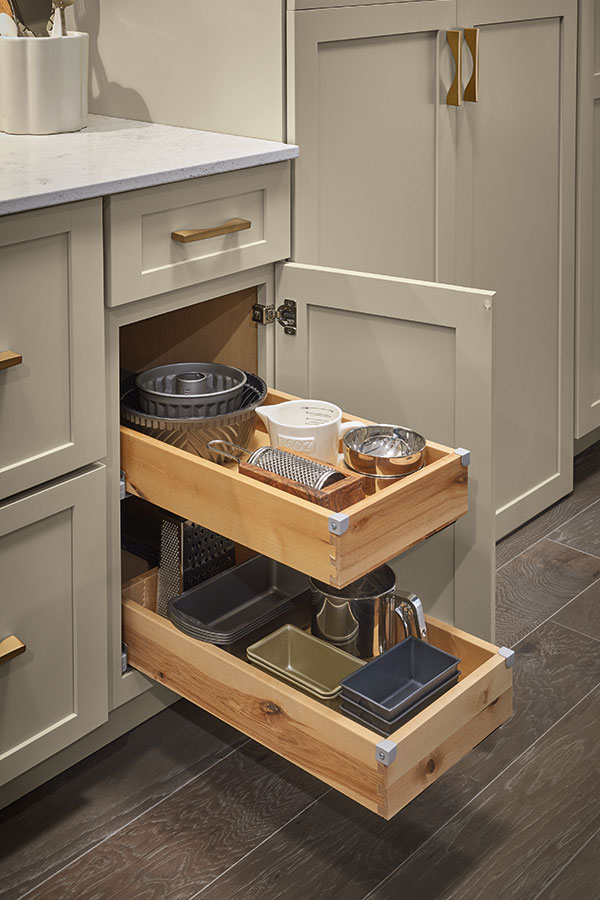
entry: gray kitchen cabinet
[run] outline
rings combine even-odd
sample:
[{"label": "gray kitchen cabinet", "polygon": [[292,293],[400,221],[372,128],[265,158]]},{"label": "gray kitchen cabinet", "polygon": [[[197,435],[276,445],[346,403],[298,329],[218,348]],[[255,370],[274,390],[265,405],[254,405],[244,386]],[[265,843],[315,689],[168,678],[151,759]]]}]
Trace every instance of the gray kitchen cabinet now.
[{"label": "gray kitchen cabinet", "polygon": [[0,609],[0,784],[4,784],[64,748],[106,721],[107,713],[106,490],[105,467],[98,466],[0,504],[0,582],[3,588]]},{"label": "gray kitchen cabinet", "polygon": [[498,292],[494,323],[494,417],[495,491],[498,536],[504,535],[572,490],[575,145],[577,5],[574,0],[458,0],[458,22],[479,29],[479,102],[467,102],[457,113],[457,179],[456,278],[459,283],[490,287]]},{"label": "gray kitchen cabinet", "polygon": [[104,371],[102,210],[101,198],[0,218],[0,268],[1,274],[0,351],[14,353],[6,369],[0,362],[0,498],[8,497],[104,457],[106,445]]},{"label": "gray kitchen cabinet", "polygon": [[427,280],[453,281],[453,250],[450,244],[454,233],[455,111],[445,104],[445,93],[452,79],[449,55],[445,47],[445,32],[457,22],[455,0],[424,1],[301,11],[288,16],[289,71],[288,76],[288,139],[300,144],[301,154],[295,164],[293,203],[293,259],[299,262]]},{"label": "gray kitchen cabinet", "polygon": [[[303,10],[288,13],[288,135],[302,148],[294,176],[293,259],[297,262],[476,286],[498,292],[494,315],[495,428],[494,449],[497,537],[511,530],[571,490],[572,449],[573,243],[575,178],[576,0],[432,0]],[[449,106],[445,101],[456,71],[445,33],[467,27],[479,28],[480,102]],[[459,94],[470,77],[472,64],[464,47],[465,74]]]},{"label": "gray kitchen cabinet", "polygon": [[[238,305],[241,314],[227,351],[227,361],[245,368],[251,354],[261,372],[269,368],[266,344],[275,345],[274,373],[277,389],[269,389],[268,404],[290,397],[281,388],[344,403],[349,419],[405,415],[429,433],[442,421],[449,445],[430,444],[424,468],[336,513],[288,494],[150,435],[122,426],[120,459],[126,491],[226,536],[232,541],[334,585],[346,584],[406,550],[394,563],[400,584],[421,593],[428,616],[430,642],[461,657],[462,679],[448,706],[443,698],[382,742],[381,736],[250,664],[245,658],[184,634],[163,616],[123,595],[122,632],[132,670],[122,679],[128,692],[144,689],[142,674],[181,695],[388,820],[509,716],[512,704],[510,653],[480,639],[493,630],[494,543],[491,469],[492,295],[487,291],[283,262],[270,271],[246,273],[246,283],[238,275],[108,310],[110,353],[132,371],[167,356],[175,362],[189,352],[190,340],[212,358],[223,359],[223,306]],[[257,326],[254,285],[263,311],[286,304],[285,330],[270,314]],[[458,436],[467,442],[473,456],[452,447]],[[269,437],[258,429],[248,446],[262,445]],[[118,395],[113,384],[111,409],[118,418]]]},{"label": "gray kitchen cabinet", "polygon": [[576,293],[577,315],[576,354],[575,435],[578,439],[600,426],[600,0],[580,0],[578,63],[579,82],[578,87],[578,151]]}]

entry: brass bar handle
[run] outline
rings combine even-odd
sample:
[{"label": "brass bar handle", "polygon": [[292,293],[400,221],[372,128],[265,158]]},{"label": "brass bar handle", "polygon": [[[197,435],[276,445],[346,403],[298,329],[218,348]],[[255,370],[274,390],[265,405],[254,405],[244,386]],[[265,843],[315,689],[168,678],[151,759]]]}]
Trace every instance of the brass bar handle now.
[{"label": "brass bar handle", "polygon": [[21,364],[23,359],[22,355],[10,350],[0,351],[0,371]]},{"label": "brass bar handle", "polygon": [[447,95],[446,101],[447,105],[457,106],[461,106],[461,99],[460,92],[462,76],[462,47],[461,43],[462,37],[462,32],[458,30],[447,30],[447,40],[454,58],[455,66],[455,76]]},{"label": "brass bar handle", "polygon": [[19,639],[16,635],[10,635],[0,642],[0,665],[21,654],[26,651],[26,644]]},{"label": "brass bar handle", "polygon": [[473,64],[473,69],[471,77],[464,91],[464,98],[465,102],[479,102],[479,28],[464,28],[465,41],[471,53]]},{"label": "brass bar handle", "polygon": [[240,218],[234,218],[229,220],[221,225],[207,228],[191,230],[180,230],[172,232],[171,237],[173,240],[184,243],[202,240],[224,235],[241,231],[251,228],[251,221]]}]

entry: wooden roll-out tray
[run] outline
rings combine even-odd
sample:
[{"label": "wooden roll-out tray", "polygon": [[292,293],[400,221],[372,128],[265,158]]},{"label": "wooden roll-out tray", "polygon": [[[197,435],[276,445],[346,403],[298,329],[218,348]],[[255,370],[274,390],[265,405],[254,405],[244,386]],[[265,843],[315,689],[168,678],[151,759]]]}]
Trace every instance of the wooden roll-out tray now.
[{"label": "wooden roll-out tray", "polygon": [[[338,587],[344,586],[460,518],[468,509],[468,470],[460,454],[450,448],[428,441],[423,468],[337,513],[296,496],[128,428],[121,427],[121,468],[125,471],[127,491],[320,580]],[[260,423],[250,449],[270,443]],[[278,403],[291,397],[271,389],[264,403]],[[356,416],[344,414],[344,421],[355,420]]]}]

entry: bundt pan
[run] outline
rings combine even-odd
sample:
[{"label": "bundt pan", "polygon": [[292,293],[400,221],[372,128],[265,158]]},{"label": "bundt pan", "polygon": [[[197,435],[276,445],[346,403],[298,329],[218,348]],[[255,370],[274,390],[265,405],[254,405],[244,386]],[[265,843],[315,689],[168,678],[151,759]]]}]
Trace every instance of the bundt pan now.
[{"label": "bundt pan", "polygon": [[246,381],[242,389],[239,408],[232,412],[210,417],[186,418],[162,417],[145,413],[141,408],[137,387],[131,387],[131,380],[123,382],[124,391],[121,397],[121,420],[123,424],[169,444],[207,459],[214,461],[214,456],[206,445],[212,440],[224,440],[245,446],[249,444],[256,428],[257,420],[255,408],[263,402],[267,394],[267,385],[259,376],[249,373],[244,373]]},{"label": "bundt pan", "polygon": [[246,373],[234,367],[215,363],[191,362],[165,365],[152,368],[138,374],[135,381],[139,394],[140,409],[148,415],[162,417],[186,419],[218,416],[232,412],[239,408],[243,389],[247,379]]}]

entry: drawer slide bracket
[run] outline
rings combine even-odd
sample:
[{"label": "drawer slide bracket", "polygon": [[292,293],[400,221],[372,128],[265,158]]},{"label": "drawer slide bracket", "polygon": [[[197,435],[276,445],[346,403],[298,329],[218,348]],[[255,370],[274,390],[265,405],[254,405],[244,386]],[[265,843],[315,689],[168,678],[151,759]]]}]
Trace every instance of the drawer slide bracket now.
[{"label": "drawer slide bracket", "polygon": [[397,752],[397,743],[389,739],[383,739],[377,743],[375,750],[376,752],[376,759],[378,763],[388,766],[395,760]]},{"label": "drawer slide bracket", "polygon": [[498,649],[498,653],[505,658],[505,663],[507,668],[510,668],[514,667],[515,661],[515,651],[504,646]]},{"label": "drawer slide bracket", "polygon": [[120,500],[123,500],[130,496],[126,489],[126,474],[122,469],[120,472]]}]

